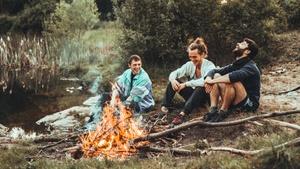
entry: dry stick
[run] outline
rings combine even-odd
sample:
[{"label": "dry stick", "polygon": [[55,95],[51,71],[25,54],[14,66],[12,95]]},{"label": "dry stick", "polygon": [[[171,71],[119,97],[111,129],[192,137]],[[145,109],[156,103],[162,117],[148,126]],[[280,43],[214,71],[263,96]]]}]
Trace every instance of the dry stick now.
[{"label": "dry stick", "polygon": [[137,138],[131,141],[134,143],[141,141],[149,140],[154,139],[167,135],[178,132],[182,130],[185,130],[191,127],[197,126],[208,127],[218,127],[227,126],[238,125],[249,121],[255,119],[266,118],[280,116],[292,114],[300,113],[300,110],[291,110],[293,111],[277,112],[266,114],[264,114],[253,116],[246,118],[238,120],[226,122],[211,123],[200,121],[194,121],[189,123],[183,124],[180,125],[174,128],[166,130],[162,132],[156,133],[152,133],[146,136]]},{"label": "dry stick", "polygon": [[[61,137],[41,137],[34,140],[35,143],[48,142],[57,142],[63,140],[65,140],[65,138],[62,139]],[[72,135],[66,138],[69,139],[74,139],[78,137],[78,136],[79,135],[76,134]]]},{"label": "dry stick", "polygon": [[191,155],[195,155],[200,153],[198,152],[194,152],[190,150],[183,149],[177,148],[166,148],[158,147],[150,146],[148,147],[137,147],[137,149],[147,151],[162,152],[170,152],[180,154]]},{"label": "dry stick", "polygon": [[73,139],[79,136],[72,136],[62,139],[59,141],[55,143],[41,147],[38,149],[43,149],[55,146],[61,143],[65,142],[70,139]]},{"label": "dry stick", "polygon": [[293,129],[300,130],[300,126],[298,125],[285,122],[271,119],[264,119],[264,121],[267,121],[272,123],[277,124],[281,126],[286,127]]},{"label": "dry stick", "polygon": [[299,90],[300,88],[300,86],[297,87],[287,91],[283,91],[276,94],[283,94],[293,91]]},{"label": "dry stick", "polygon": [[[247,156],[251,156],[259,153],[265,151],[269,150],[272,148],[266,149],[262,149],[250,151],[242,150],[233,148],[225,147],[211,147],[206,150],[199,150],[195,151],[177,148],[167,148],[155,147],[151,146],[149,147],[137,147],[137,149],[142,150],[154,151],[159,152],[170,152],[179,154],[194,155],[198,155],[207,154],[207,152],[212,151],[223,151],[233,153],[238,155]],[[289,147],[300,143],[300,137],[298,138],[297,138],[279,145],[278,145],[273,148],[277,148],[285,146]]]},{"label": "dry stick", "polygon": [[[242,155],[246,155],[250,156],[260,153],[260,152],[270,150],[270,148],[268,149],[262,149],[250,151],[241,150],[232,148],[224,147],[212,147],[207,149],[209,150],[207,151],[227,151],[235,154]],[[280,148],[278,147],[289,146],[287,147],[291,146],[296,145],[300,143],[300,137],[297,138],[292,140],[276,146],[273,148]]]},{"label": "dry stick", "polygon": [[60,151],[63,152],[71,152],[81,150],[81,146],[80,145],[76,145],[76,146],[65,148],[62,150]]}]

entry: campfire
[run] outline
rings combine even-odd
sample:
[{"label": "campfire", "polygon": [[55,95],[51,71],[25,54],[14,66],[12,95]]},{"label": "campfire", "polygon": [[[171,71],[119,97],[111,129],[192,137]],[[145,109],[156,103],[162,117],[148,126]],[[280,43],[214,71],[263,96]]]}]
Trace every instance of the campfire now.
[{"label": "campfire", "polygon": [[131,111],[127,109],[119,100],[116,107],[106,106],[103,108],[102,121],[97,125],[95,130],[91,131],[86,134],[80,136],[81,144],[81,148],[84,154],[84,157],[95,157],[112,159],[116,158],[121,159],[137,154],[136,146],[140,146],[150,144],[146,141],[137,143],[131,143],[130,141],[136,138],[142,137],[146,135],[146,134],[138,125],[137,121],[133,117]]}]

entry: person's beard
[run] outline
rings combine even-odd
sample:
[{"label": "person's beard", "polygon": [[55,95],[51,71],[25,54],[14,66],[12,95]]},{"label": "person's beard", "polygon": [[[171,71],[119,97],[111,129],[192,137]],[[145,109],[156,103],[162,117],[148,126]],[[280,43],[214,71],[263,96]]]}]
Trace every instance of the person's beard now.
[{"label": "person's beard", "polygon": [[246,49],[235,49],[234,48],[233,53],[235,56],[235,57],[239,57],[243,55],[243,54]]}]

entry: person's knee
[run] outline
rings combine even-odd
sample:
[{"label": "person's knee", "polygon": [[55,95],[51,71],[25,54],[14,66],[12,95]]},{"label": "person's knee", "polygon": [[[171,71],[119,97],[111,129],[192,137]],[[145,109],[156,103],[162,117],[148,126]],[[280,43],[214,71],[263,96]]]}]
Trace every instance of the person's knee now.
[{"label": "person's knee", "polygon": [[225,86],[226,89],[233,88],[234,88],[234,84],[232,83],[226,83]]},{"label": "person's knee", "polygon": [[204,92],[205,94],[205,87],[198,86],[200,87],[196,87],[194,92],[199,93],[203,93]]},{"label": "person's knee", "polygon": [[237,89],[242,88],[244,88],[243,84],[240,82],[234,82],[236,83],[232,83],[233,87]]},{"label": "person's knee", "polygon": [[214,78],[214,79],[222,76],[220,75],[222,74],[217,73],[216,72],[213,78]]}]

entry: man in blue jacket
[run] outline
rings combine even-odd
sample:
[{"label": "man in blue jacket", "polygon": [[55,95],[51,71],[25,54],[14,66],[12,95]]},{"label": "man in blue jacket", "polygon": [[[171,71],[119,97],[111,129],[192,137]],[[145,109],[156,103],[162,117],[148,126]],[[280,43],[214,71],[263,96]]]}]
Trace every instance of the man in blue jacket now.
[{"label": "man in blue jacket", "polygon": [[139,55],[133,55],[129,58],[128,63],[129,69],[126,70],[122,75],[117,78],[118,79],[113,86],[112,92],[108,92],[102,93],[91,113],[89,121],[80,129],[84,130],[88,129],[93,130],[97,124],[101,121],[101,117],[104,105],[109,105],[115,107],[117,103],[117,98],[119,98],[123,103],[125,105],[130,109],[132,113],[140,113],[147,112],[151,106],[155,104],[154,100],[152,96],[152,83],[146,71],[142,67],[142,61]]},{"label": "man in blue jacket", "polygon": [[[261,84],[260,77],[261,74],[259,69],[255,63],[252,59],[257,55],[258,51],[258,47],[256,43],[252,40],[246,37],[241,43],[237,43],[236,48],[232,51],[236,59],[233,63],[224,67],[212,70],[206,75],[204,83],[205,83],[206,92],[210,94],[211,105],[208,113],[204,117],[204,122],[219,122],[228,117],[229,113],[228,109],[233,109],[244,112],[253,112],[257,110],[259,106],[260,92],[260,88]],[[219,98],[221,95],[222,102],[221,106],[219,110],[217,109]]]}]

